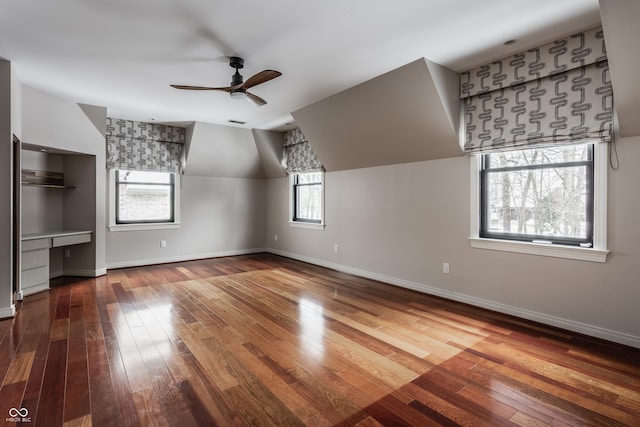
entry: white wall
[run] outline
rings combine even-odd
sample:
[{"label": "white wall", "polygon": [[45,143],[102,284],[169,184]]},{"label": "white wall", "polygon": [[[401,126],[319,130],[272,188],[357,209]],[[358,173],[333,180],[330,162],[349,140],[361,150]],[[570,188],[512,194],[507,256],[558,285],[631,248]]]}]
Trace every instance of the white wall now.
[{"label": "white wall", "polygon": [[[265,244],[266,226],[265,212],[266,198],[266,180],[260,179],[199,177],[194,176],[182,176],[181,201],[181,227],[176,229],[107,232],[107,267],[113,268],[237,254],[250,253],[263,250]],[[164,248],[160,247],[160,240],[165,240],[168,245]]]},{"label": "white wall", "polygon": [[[274,252],[435,294],[471,303],[623,343],[640,347],[640,323],[638,315],[640,296],[640,228],[638,224],[640,216],[640,168],[635,167],[640,158],[640,138],[618,139],[621,170],[609,172],[609,259],[605,264],[471,248],[468,242],[470,217],[469,159],[465,157],[328,173],[325,177],[326,229],[322,231],[294,228],[288,226],[288,191],[286,179],[269,180],[267,190],[267,243]],[[451,274],[442,274],[442,262],[450,262]],[[339,253],[333,252],[334,244],[339,244]]]}]

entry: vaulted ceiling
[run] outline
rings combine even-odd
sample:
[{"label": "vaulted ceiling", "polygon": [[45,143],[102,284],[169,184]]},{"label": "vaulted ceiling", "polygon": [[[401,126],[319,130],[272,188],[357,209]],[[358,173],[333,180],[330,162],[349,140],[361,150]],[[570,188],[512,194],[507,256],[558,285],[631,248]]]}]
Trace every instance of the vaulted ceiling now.
[{"label": "vaulted ceiling", "polygon": [[[232,2],[216,0],[130,0],[92,1],[65,0],[53,1],[21,0],[3,2],[0,14],[0,56],[12,62],[22,83],[82,103],[107,107],[109,116],[145,121],[176,122],[200,122],[229,125],[228,119],[247,123],[233,126],[270,130],[282,130],[294,126],[292,113],[423,58],[458,72],[483,63],[600,24],[599,0],[405,0],[396,3],[385,0],[333,0],[320,2],[245,0]],[[230,83],[233,71],[227,63],[230,55],[240,55],[246,60],[242,73],[246,78],[266,68],[283,72],[281,77],[255,87],[251,91],[269,102],[263,107],[233,100],[224,92],[188,92],[170,88],[170,84],[225,86]],[[514,44],[504,45],[506,40],[516,40]]]}]

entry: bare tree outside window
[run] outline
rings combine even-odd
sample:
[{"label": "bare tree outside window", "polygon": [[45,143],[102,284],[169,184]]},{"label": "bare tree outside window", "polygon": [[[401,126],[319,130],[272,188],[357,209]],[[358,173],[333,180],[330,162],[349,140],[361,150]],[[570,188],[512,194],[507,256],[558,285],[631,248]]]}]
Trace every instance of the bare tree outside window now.
[{"label": "bare tree outside window", "polygon": [[294,215],[294,221],[320,223],[322,220],[322,172],[314,172],[312,173],[304,173],[296,174],[293,179]]},{"label": "bare tree outside window", "polygon": [[589,144],[542,148],[495,153],[484,155],[482,174],[482,237],[504,238],[518,240],[533,240],[540,239],[558,243],[587,245],[592,243],[593,193],[593,147]]}]

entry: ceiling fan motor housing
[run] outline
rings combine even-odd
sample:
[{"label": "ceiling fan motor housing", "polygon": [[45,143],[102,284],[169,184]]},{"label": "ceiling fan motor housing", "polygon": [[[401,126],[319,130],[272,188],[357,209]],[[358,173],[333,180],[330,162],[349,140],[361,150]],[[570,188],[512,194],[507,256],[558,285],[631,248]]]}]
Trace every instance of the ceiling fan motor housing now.
[{"label": "ceiling fan motor housing", "polygon": [[235,56],[231,56],[230,58],[229,56],[230,65],[232,68],[239,69],[243,68],[244,64],[244,60],[242,58]]},{"label": "ceiling fan motor housing", "polygon": [[243,83],[243,77],[239,74],[238,70],[243,68],[244,64],[244,60],[242,58],[234,56],[229,57],[230,62],[230,66],[236,70],[235,74],[232,76],[232,80],[230,84],[232,86],[239,85]]}]

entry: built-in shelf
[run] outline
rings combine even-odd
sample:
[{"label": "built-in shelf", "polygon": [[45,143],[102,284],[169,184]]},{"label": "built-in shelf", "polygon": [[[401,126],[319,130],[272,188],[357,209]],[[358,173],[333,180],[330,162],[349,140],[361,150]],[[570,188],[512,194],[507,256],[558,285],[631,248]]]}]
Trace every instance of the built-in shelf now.
[{"label": "built-in shelf", "polygon": [[68,189],[73,189],[76,187],[72,186],[57,185],[45,184],[37,184],[31,183],[24,182],[20,183],[24,186],[41,187],[47,188]]},{"label": "built-in shelf", "polygon": [[72,189],[76,187],[64,185],[64,174],[60,172],[43,171],[28,169],[22,169],[21,180],[21,184],[24,186],[32,186],[48,188],[68,189]]}]

